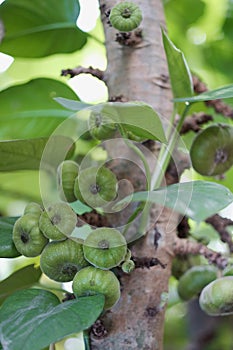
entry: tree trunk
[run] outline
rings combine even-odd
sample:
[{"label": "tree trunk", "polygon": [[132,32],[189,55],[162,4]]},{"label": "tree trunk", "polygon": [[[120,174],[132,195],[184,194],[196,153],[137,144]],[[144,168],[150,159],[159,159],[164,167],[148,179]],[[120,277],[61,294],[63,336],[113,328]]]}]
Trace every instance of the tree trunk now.
[{"label": "tree trunk", "polygon": [[[171,273],[172,253],[172,244],[176,235],[177,216],[172,214],[170,210],[164,208],[158,217],[159,208],[153,207],[150,214],[148,234],[132,247],[132,254],[138,258],[156,258],[163,264],[147,268],[137,268],[129,275],[123,275],[120,279],[122,287],[121,299],[115,307],[104,315],[103,322],[108,334],[102,338],[98,338],[91,334],[91,349],[100,350],[128,350],[132,349],[149,350],[163,350],[163,334],[165,309],[163,299],[164,295],[168,290],[168,281]],[[101,0],[100,4],[105,32],[108,67],[105,75],[109,92],[110,99],[121,97],[123,101],[134,100],[143,101],[151,105],[163,116],[169,117],[171,113],[171,94],[168,77],[168,71],[161,36],[161,26],[165,28],[162,0],[133,0],[139,5],[143,12],[142,33],[142,40],[134,46],[124,46],[115,41],[116,30],[108,25],[106,16],[104,12],[111,8],[119,1],[113,0],[107,1]]]}]

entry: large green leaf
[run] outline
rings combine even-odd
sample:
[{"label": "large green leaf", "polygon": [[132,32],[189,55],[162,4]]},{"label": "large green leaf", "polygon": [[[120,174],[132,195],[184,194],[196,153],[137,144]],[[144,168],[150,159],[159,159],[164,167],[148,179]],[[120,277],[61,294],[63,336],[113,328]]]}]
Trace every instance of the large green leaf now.
[{"label": "large green leaf", "polygon": [[17,271],[12,274],[7,278],[0,283],[0,304],[8,297],[13,293],[18,290],[19,290],[31,287],[34,284],[40,279],[42,273],[40,269],[39,268],[35,268],[34,265],[29,265]]},{"label": "large green leaf", "polygon": [[213,90],[205,92],[196,96],[185,97],[181,98],[175,98],[174,100],[175,102],[179,102],[183,101],[184,102],[188,102],[192,103],[204,101],[219,99],[232,98],[233,96],[233,84],[226,86]]},{"label": "large green leaf", "polygon": [[202,221],[221,210],[231,203],[233,202],[233,195],[231,191],[222,185],[216,183],[205,181],[194,181],[192,182],[180,183],[171,185],[167,187],[163,187],[157,190],[148,192],[147,191],[135,193],[132,198],[126,197],[116,205],[116,209],[119,208],[123,204],[132,201],[136,202],[143,201],[159,204],[172,209],[185,215],[198,222]]},{"label": "large green leaf", "polygon": [[76,25],[76,21],[79,14],[80,8],[78,0],[49,0],[45,1],[37,0],[6,0],[0,7],[0,14],[5,30],[5,35],[0,46],[0,51],[12,56],[25,57],[41,57],[51,55],[57,53],[66,53],[78,50],[86,43],[87,34],[81,31]]},{"label": "large green leaf", "polygon": [[90,110],[107,115],[110,119],[111,118],[115,123],[123,125],[124,129],[133,133],[137,136],[150,139],[158,140],[165,143],[167,142],[162,125],[161,118],[155,110],[149,105],[143,102],[134,101],[136,102],[129,102],[125,103],[117,102],[113,102],[105,103],[90,107]]},{"label": "large green leaf", "polygon": [[72,114],[72,111],[69,111],[55,102],[53,98],[60,95],[78,100],[78,98],[74,92],[65,84],[56,80],[43,78],[35,79],[25,84],[14,86],[0,92],[0,139],[25,138],[29,138],[50,135],[58,125]]},{"label": "large green leaf", "polygon": [[96,295],[88,297],[83,297],[78,299],[60,303],[57,297],[49,291],[37,289],[30,289],[16,292],[5,301],[0,310],[0,341],[4,349],[13,350],[17,350],[21,349],[28,350],[40,350],[46,346],[61,339],[70,334],[79,332],[88,328],[92,325],[103,310],[104,302],[104,295]]},{"label": "large green leaf", "polygon": [[60,155],[58,153],[64,149],[70,148],[70,151],[67,156],[69,158],[73,153],[74,149],[72,145],[72,139],[64,136],[57,136],[59,135],[48,138],[40,138],[20,140],[4,141],[0,141],[0,157],[1,161],[0,166],[0,171],[26,170],[30,170],[39,169],[41,160],[43,153],[45,147],[48,141],[52,144],[51,151],[54,154],[51,154],[49,166],[52,166],[53,159],[56,159],[56,155]]},{"label": "large green leaf", "polygon": [[[17,250],[12,239],[13,228],[15,221],[19,218],[17,217],[1,217],[0,220],[0,258],[13,258],[21,255]],[[2,291],[0,286],[0,293]]]},{"label": "large green leaf", "polygon": [[[185,97],[187,94],[191,96],[193,94],[193,90],[191,74],[187,63],[183,53],[175,46],[163,30],[162,32],[163,42],[166,55],[167,59],[170,79],[173,95],[174,98]],[[180,105],[178,107],[179,112],[181,112],[184,106]]]}]

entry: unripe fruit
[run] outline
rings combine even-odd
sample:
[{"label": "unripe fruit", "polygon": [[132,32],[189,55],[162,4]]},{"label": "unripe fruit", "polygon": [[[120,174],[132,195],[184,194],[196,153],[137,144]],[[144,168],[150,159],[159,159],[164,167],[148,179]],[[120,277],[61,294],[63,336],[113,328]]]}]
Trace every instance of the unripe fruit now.
[{"label": "unripe fruit", "polygon": [[132,272],[135,268],[135,264],[133,260],[128,260],[124,262],[121,267],[123,272],[128,274]]},{"label": "unripe fruit", "polygon": [[192,162],[193,167],[196,171],[202,175],[212,176],[222,174],[228,170],[233,164],[233,127],[229,125],[225,124],[220,124],[216,125],[212,125],[208,127],[199,133],[194,140],[190,150],[190,155]]},{"label": "unripe fruit", "polygon": [[137,28],[140,24],[142,20],[142,13],[140,9],[135,3],[126,1],[116,4],[111,10],[109,19],[112,26],[117,29],[121,32],[128,32],[133,30]]},{"label": "unripe fruit", "polygon": [[223,271],[223,276],[233,276],[233,265],[230,265],[226,267]]},{"label": "unripe fruit", "polygon": [[74,194],[74,185],[75,179],[78,175],[79,167],[77,163],[73,161],[69,160],[64,160],[59,166],[57,171],[58,175],[58,183],[60,195],[62,200],[66,200],[68,202],[72,202],[76,200],[76,198]]},{"label": "unripe fruit", "polygon": [[93,167],[82,170],[79,174],[75,181],[75,186],[74,191],[76,198],[90,206],[94,208],[98,207],[102,207],[115,198],[117,193],[117,181],[116,177],[112,171],[102,166],[103,167],[97,168],[99,167]]},{"label": "unripe fruit", "polygon": [[43,272],[51,279],[60,282],[67,282],[72,280],[77,272],[82,268],[88,265],[88,262],[85,260],[83,252],[82,245],[74,241],[68,239],[64,241],[55,241],[51,242],[46,246],[41,255],[40,265]]},{"label": "unripe fruit", "polygon": [[32,202],[27,204],[24,210],[24,215],[28,214],[32,214],[38,216],[38,218],[39,218],[43,210],[42,209],[40,205],[36,203]]},{"label": "unripe fruit", "polygon": [[52,205],[47,208],[47,211],[44,211],[40,217],[39,226],[44,235],[48,238],[55,240],[63,240],[67,238],[72,232],[75,228],[77,223],[77,217],[75,213],[67,203],[58,202]]},{"label": "unripe fruit", "polygon": [[114,135],[117,129],[116,125],[110,117],[105,113],[103,113],[92,111],[90,116],[89,121],[90,134],[95,138],[99,140],[103,140],[112,138]]},{"label": "unripe fruit", "polygon": [[124,237],[120,232],[115,229],[111,228],[98,228],[88,235],[84,242],[83,247],[84,255],[86,259],[93,265],[102,269],[110,269],[119,265],[124,259],[126,255],[127,251],[127,245],[126,241]]},{"label": "unripe fruit", "polygon": [[185,255],[180,256],[180,255],[175,256],[172,262],[172,274],[177,280],[189,269],[194,266],[200,265],[201,264],[201,260],[199,255],[193,255],[189,254]]},{"label": "unripe fruit", "polygon": [[186,271],[180,278],[179,280],[178,287],[178,293],[181,299],[186,300],[188,300],[198,295],[205,286],[209,283],[217,278],[217,270],[214,266],[204,265],[202,266],[195,266]]},{"label": "unripe fruit", "polygon": [[233,276],[228,276],[217,279],[206,286],[202,291],[199,300],[200,306],[203,311],[212,316],[220,316],[233,314]]},{"label": "unripe fruit", "polygon": [[34,257],[40,255],[43,249],[49,241],[42,233],[39,228],[38,217],[33,214],[25,214],[15,222],[13,230],[13,240],[17,250],[23,255],[27,257]]},{"label": "unripe fruit", "polygon": [[100,293],[105,295],[105,302],[104,309],[110,309],[116,304],[120,297],[120,284],[117,278],[113,272],[99,269],[91,266],[84,268],[77,273],[74,278],[73,283],[73,291],[75,295],[79,297],[82,296],[87,296],[96,294]]}]

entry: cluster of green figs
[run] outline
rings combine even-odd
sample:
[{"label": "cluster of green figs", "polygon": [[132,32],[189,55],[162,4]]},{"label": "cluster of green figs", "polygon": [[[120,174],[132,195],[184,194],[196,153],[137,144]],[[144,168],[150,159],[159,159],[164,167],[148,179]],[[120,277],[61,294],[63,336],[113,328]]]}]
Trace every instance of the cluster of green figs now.
[{"label": "cluster of green figs", "polygon": [[93,229],[85,239],[75,238],[71,236],[77,225],[77,215],[68,203],[78,199],[98,207],[115,196],[117,183],[115,175],[105,167],[101,167],[98,172],[95,167],[82,170],[78,178],[78,166],[74,161],[66,160],[58,167],[58,187],[61,197],[67,200],[53,203],[45,209],[36,203],[29,203],[25,208],[24,213],[15,223],[13,230],[13,241],[19,253],[27,257],[40,256],[40,266],[43,273],[53,280],[60,282],[66,282],[73,281],[73,291],[76,296],[91,295],[97,293],[105,294],[105,310],[113,307],[120,297],[120,283],[112,269],[118,266],[126,273],[130,273],[134,268],[134,263],[131,259],[131,252],[127,247],[127,243],[123,235],[117,229],[106,227]]},{"label": "cluster of green figs", "polygon": [[[61,283],[73,281],[73,291],[76,296],[91,295],[97,293],[105,294],[105,309],[113,308],[120,296],[120,285],[113,268],[119,267],[126,273],[130,273],[135,267],[124,236],[116,229],[108,227],[103,227],[92,230],[85,239],[77,238],[72,235],[77,225],[78,219],[77,215],[69,203],[79,200],[93,208],[102,208],[117,197],[117,178],[111,170],[104,166],[81,169],[77,163],[71,160],[64,160],[57,169],[57,183],[60,201],[43,208],[38,203],[29,203],[26,207],[23,214],[15,223],[13,230],[13,241],[19,253],[27,257],[40,256],[40,265],[42,272],[51,279]],[[187,300],[200,294],[200,304],[203,310],[212,315],[222,315],[233,313],[233,273],[224,271],[222,277],[218,278],[219,273],[214,266],[194,266],[179,278],[178,293],[182,299]],[[233,127],[223,124],[217,124],[206,128],[197,135],[191,147],[190,154],[194,169],[201,174],[210,176],[224,173],[233,165]],[[117,126],[107,116],[96,113],[92,113],[90,120],[91,126],[91,135],[99,140],[109,138],[116,132]],[[127,137],[136,140],[139,136],[128,132]]]},{"label": "cluster of green figs", "polygon": [[[199,303],[202,310],[206,313],[212,316],[219,316],[228,315],[233,313],[233,265],[228,265],[225,269],[221,271],[216,267],[212,265],[197,265],[190,267],[184,272],[181,271],[187,268],[184,263],[182,269],[180,265],[183,261],[176,257],[173,263],[173,274],[178,280],[177,290],[179,296],[182,300],[187,301],[193,298],[199,297]],[[198,257],[190,257],[191,261],[196,263],[200,263]],[[187,260],[187,266],[191,262]]]}]

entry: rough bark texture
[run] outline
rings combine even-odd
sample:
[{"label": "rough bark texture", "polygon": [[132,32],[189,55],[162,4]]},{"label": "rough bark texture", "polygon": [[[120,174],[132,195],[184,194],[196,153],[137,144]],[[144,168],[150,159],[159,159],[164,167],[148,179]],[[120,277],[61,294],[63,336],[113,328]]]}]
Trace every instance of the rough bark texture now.
[{"label": "rough bark texture", "polygon": [[[105,314],[102,320],[108,334],[102,338],[95,337],[92,333],[91,349],[126,350],[134,349],[147,350],[162,350],[163,344],[164,306],[162,300],[163,293],[168,291],[168,282],[171,272],[172,255],[174,238],[176,234],[177,217],[165,208],[156,221],[159,208],[152,208],[150,215],[150,228],[147,235],[132,247],[132,254],[137,257],[156,257],[164,266],[154,266],[149,269],[136,268],[131,275],[122,275],[120,279],[122,286],[122,296],[115,308]],[[115,41],[116,31],[108,26],[104,12],[116,4],[116,0],[105,1],[101,0],[102,17],[105,29],[108,66],[105,77],[109,90],[109,97],[123,96],[125,100],[140,100],[149,103],[162,115],[168,117],[171,112],[171,94],[169,86],[167,66],[162,44],[160,27],[165,25],[162,4],[161,0],[134,0],[141,8],[143,12],[143,21],[141,26],[143,30],[143,40],[134,47],[125,47]]]}]

